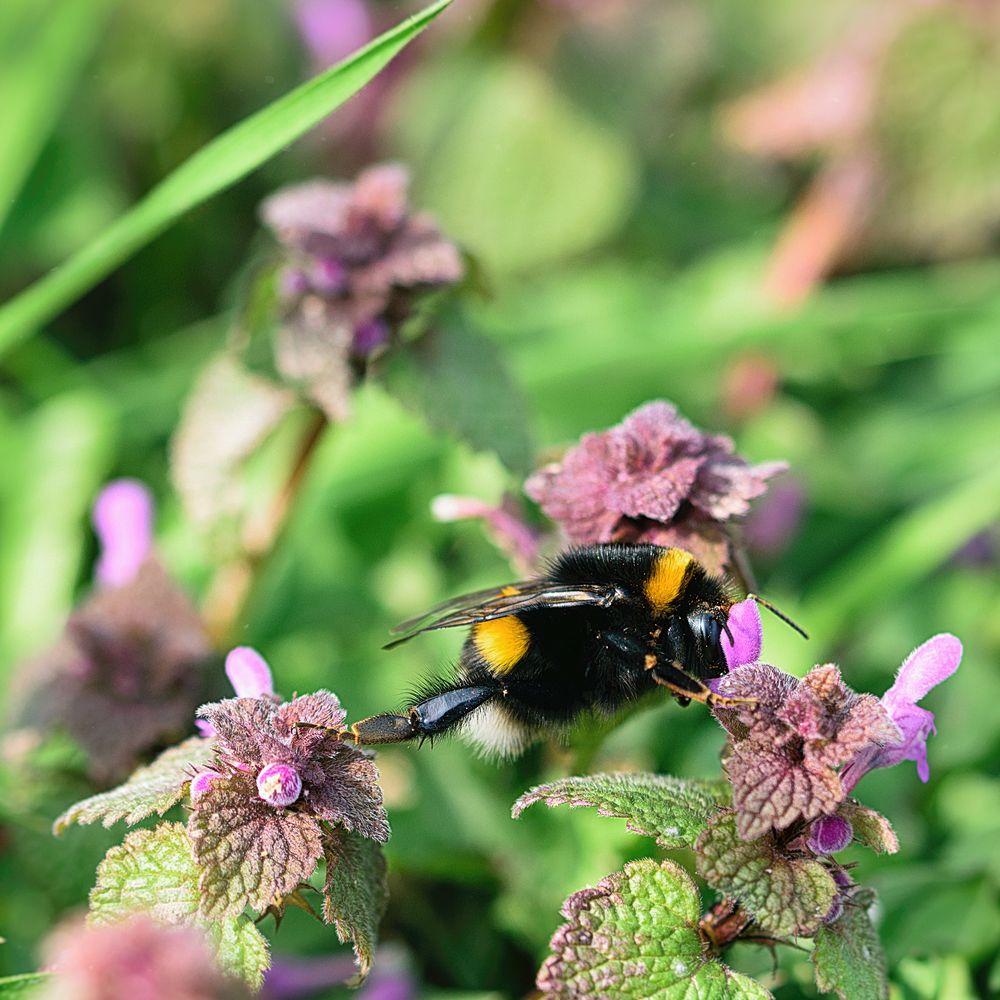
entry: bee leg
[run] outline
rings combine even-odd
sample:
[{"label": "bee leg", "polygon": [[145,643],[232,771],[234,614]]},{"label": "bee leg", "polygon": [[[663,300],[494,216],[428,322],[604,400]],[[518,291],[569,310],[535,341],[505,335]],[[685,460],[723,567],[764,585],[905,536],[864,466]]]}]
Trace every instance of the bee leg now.
[{"label": "bee leg", "polygon": [[354,723],[351,728],[355,741],[360,745],[372,745],[402,742],[415,738],[423,739],[431,738],[455,726],[473,711],[502,690],[496,686],[469,686],[446,690],[425,698],[413,706],[405,714],[382,713]]},{"label": "bee leg", "polygon": [[671,691],[680,704],[687,705],[691,700],[717,707],[735,707],[741,705],[756,704],[756,699],[748,698],[733,698],[716,694],[701,681],[684,671],[682,664],[677,661],[662,661],[653,654],[648,654],[645,659],[645,668],[649,671],[655,682]]}]

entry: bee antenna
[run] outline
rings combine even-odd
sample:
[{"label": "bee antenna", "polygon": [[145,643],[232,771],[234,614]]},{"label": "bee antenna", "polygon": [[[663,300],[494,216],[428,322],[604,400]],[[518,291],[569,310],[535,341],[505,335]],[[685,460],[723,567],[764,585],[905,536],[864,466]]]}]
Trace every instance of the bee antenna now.
[{"label": "bee antenna", "polygon": [[809,639],[808,634],[800,626],[771,603],[765,599],[755,594],[749,594],[748,598],[752,600],[759,605],[768,609],[770,612],[783,621],[804,638]]}]

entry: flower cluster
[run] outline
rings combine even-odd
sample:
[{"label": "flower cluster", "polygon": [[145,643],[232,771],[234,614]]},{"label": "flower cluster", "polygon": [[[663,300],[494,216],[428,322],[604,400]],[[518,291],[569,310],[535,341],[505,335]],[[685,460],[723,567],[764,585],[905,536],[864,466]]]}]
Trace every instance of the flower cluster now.
[{"label": "flower cluster", "polygon": [[212,653],[197,611],[152,554],[152,502],[147,489],[137,482],[122,479],[107,486],[95,502],[93,518],[101,549],[95,572],[97,589],[71,613],[60,641],[21,667],[22,690],[15,712],[15,724],[31,733],[63,728],[86,750],[90,774],[99,784],[122,779],[151,750],[178,740],[189,729],[191,717],[199,701],[203,665]]},{"label": "flower cluster", "polygon": [[283,246],[287,259],[280,281],[283,318],[275,345],[276,364],[283,377],[298,385],[333,421],[348,416],[349,389],[370,358],[386,349],[411,310],[414,291],[456,283],[463,277],[464,265],[457,247],[443,237],[429,215],[411,213],[407,205],[408,174],[401,165],[387,164],[365,169],[352,185],[318,180],[281,190],[262,203],[261,215]]},{"label": "flower cluster", "polygon": [[733,560],[734,544],[728,522],[749,513],[749,501],[764,494],[769,479],[788,468],[785,462],[768,462],[752,465],[734,452],[733,442],[728,437],[703,433],[678,414],[676,408],[665,402],[650,402],[634,411],[620,424],[602,433],[587,434],[561,460],[540,470],[525,482],[525,490],[561,528],[570,542],[584,544],[613,541],[645,542],[685,548],[714,572],[722,572]]}]

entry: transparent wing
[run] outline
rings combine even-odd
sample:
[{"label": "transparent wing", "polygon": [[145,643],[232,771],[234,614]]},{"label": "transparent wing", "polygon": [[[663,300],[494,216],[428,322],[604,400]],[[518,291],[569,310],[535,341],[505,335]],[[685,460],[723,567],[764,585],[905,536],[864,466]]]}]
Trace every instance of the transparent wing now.
[{"label": "transparent wing", "polygon": [[383,648],[392,648],[426,631],[469,625],[539,608],[554,608],[590,605],[609,606],[621,593],[614,585],[598,584],[561,585],[545,580],[518,582],[462,595],[436,606],[423,614],[393,627],[392,632],[401,634]]}]

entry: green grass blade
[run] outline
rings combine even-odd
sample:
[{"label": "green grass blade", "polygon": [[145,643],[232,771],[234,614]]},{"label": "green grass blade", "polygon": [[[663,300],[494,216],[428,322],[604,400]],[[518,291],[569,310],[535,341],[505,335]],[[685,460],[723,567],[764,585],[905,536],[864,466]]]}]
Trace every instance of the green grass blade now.
[{"label": "green grass blade", "polygon": [[0,90],[4,104],[4,154],[0,159],[0,229],[4,223],[27,176],[70,94],[71,89],[101,36],[111,0],[60,0],[42,7],[21,11],[20,22],[10,12],[0,24]]},{"label": "green grass blade", "polygon": [[80,251],[0,308],[0,355],[36,331],[189,210],[241,179],[309,130],[364,86],[411,40],[450,4],[451,0],[439,0],[396,26],[344,61],[317,76],[218,136],[177,168],[136,205]]}]

